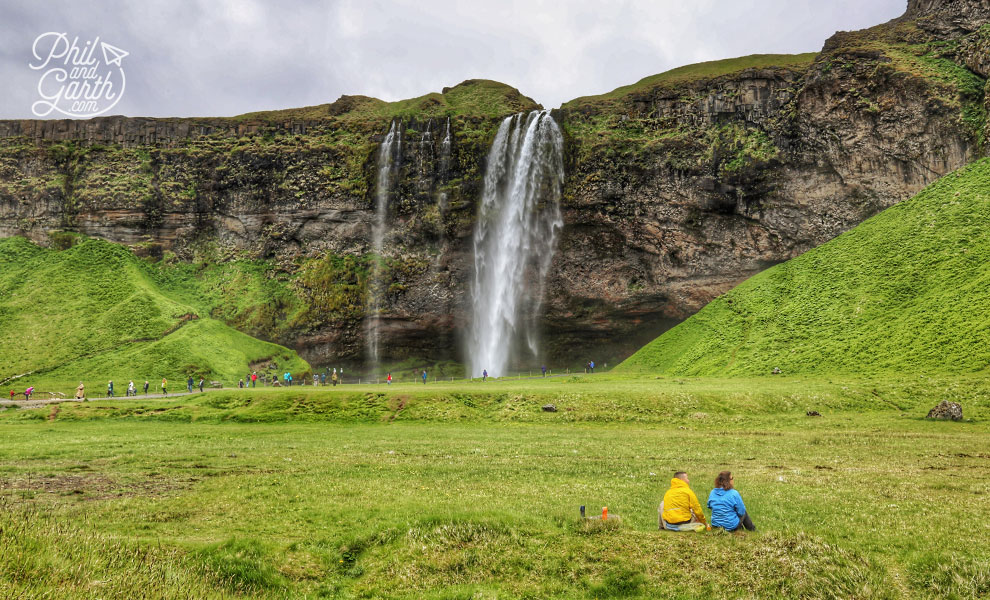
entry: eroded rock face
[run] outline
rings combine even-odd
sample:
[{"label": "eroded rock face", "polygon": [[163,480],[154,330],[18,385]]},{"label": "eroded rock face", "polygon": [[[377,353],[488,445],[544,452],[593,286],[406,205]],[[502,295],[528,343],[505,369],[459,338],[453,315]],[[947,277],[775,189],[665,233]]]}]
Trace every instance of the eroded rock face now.
[{"label": "eroded rock face", "polygon": [[943,37],[961,33],[971,33],[987,23],[987,17],[990,12],[990,1],[986,0],[909,0],[905,18],[916,22],[919,28]]},{"label": "eroded rock face", "polygon": [[[592,359],[601,364],[625,356],[749,276],[831,239],[982,153],[978,136],[985,124],[988,12],[985,1],[911,0],[905,17],[866,31],[835,34],[817,56],[768,62],[643,84],[622,95],[575,100],[553,113],[566,134],[566,180],[562,205],[565,224],[547,283],[542,323],[548,364],[577,366]],[[25,235],[45,244],[51,230],[74,230],[128,244],[153,255],[168,251],[190,260],[210,246],[209,260],[263,259],[305,304],[320,294],[299,276],[309,261],[324,257],[368,257],[374,216],[375,150],[391,123],[386,103],[363,97],[343,97],[331,105],[234,119],[133,119],[111,117],[80,121],[0,121],[0,236]],[[460,360],[461,332],[467,329],[472,255],[471,239],[488,147],[502,117],[538,106],[508,86],[488,85],[485,92],[500,100],[501,110],[455,113],[445,145],[447,122],[435,107],[475,81],[421,99],[419,114],[402,119],[404,144],[384,242],[390,277],[382,325],[382,352],[386,360],[413,356]],[[279,329],[262,322],[236,322],[250,333],[291,346],[314,364],[361,362],[364,344],[360,310],[320,307],[307,318]],[[358,268],[351,273],[356,289],[363,285]]]}]

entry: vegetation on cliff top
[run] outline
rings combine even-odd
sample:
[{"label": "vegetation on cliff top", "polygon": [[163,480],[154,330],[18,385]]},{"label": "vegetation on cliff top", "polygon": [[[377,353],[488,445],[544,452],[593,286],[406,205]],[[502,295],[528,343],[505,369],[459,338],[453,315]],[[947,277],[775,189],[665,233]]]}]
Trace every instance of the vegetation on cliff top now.
[{"label": "vegetation on cliff top", "polygon": [[232,118],[241,121],[280,122],[290,120],[312,120],[332,118],[348,124],[360,124],[370,120],[376,123],[394,118],[413,118],[420,120],[450,117],[497,118],[539,106],[536,102],[520,93],[518,89],[496,81],[472,78],[439,93],[435,92],[413,98],[390,102],[364,96],[344,96],[333,103],[303,108],[247,113]]},{"label": "vegetation on cliff top", "polygon": [[990,262],[990,159],[984,159],[940,179],[910,200],[894,206],[826,244],[757,275],[711,302],[701,311],[646,346],[616,368],[621,371],[645,370],[668,374],[718,375],[769,374],[774,367],[788,373],[987,372],[990,362]]},{"label": "vegetation on cliff top", "polygon": [[646,77],[633,84],[622,86],[605,94],[579,97],[562,104],[562,109],[575,110],[594,105],[612,105],[625,100],[632,96],[640,96],[660,87],[673,88],[683,84],[735,74],[748,69],[761,69],[797,71],[805,71],[813,62],[818,53],[806,53],[802,54],[759,54],[687,65]]},{"label": "vegetation on cliff top", "polygon": [[0,371],[4,378],[28,374],[3,385],[18,388],[43,385],[63,393],[73,389],[80,379],[86,381],[92,392],[99,392],[109,378],[115,380],[117,392],[122,394],[128,380],[150,380],[155,387],[163,376],[178,382],[190,374],[233,384],[254,364],[275,361],[280,366],[300,373],[309,370],[308,365],[289,349],[253,338],[211,318],[204,306],[187,302],[182,293],[163,285],[155,266],[140,260],[124,247],[97,240],[85,240],[63,251],[43,249],[21,237],[0,240]]}]

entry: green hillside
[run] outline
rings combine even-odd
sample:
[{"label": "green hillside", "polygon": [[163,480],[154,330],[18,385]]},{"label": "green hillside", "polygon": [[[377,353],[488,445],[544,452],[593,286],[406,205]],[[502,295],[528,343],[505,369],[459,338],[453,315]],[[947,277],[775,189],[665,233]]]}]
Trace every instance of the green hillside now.
[{"label": "green hillside", "polygon": [[271,361],[300,373],[310,368],[290,349],[250,337],[212,318],[203,305],[190,303],[190,287],[197,285],[195,280],[180,282],[164,277],[158,265],[141,260],[122,246],[99,240],[85,240],[63,251],[42,248],[25,239],[17,237],[0,240],[0,382],[23,374],[29,374],[1,385],[19,390],[30,384],[63,391],[83,380],[90,389],[102,390],[108,379],[114,379],[121,394],[128,380],[160,382],[160,378],[183,379],[190,374],[220,380],[231,386],[253,364]]},{"label": "green hillside", "polygon": [[690,375],[768,374],[776,367],[786,373],[833,373],[866,374],[921,371],[951,373],[986,371],[990,362],[990,194],[990,160],[984,159],[942,178],[911,199],[889,209],[826,244],[752,277],[631,356],[616,369]]}]

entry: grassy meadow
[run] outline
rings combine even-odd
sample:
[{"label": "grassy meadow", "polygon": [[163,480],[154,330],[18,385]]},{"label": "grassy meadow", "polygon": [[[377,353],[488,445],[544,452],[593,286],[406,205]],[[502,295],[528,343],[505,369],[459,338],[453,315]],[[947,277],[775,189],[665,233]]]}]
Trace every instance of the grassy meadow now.
[{"label": "grassy meadow", "polygon": [[[990,539],[989,438],[990,394],[982,377],[913,377],[857,380],[789,377],[738,379],[667,378],[596,375],[543,380],[217,391],[179,399],[73,403],[37,409],[0,411],[0,596],[62,598],[196,597],[321,598],[652,598],[658,597],[975,598],[990,594],[990,549],[975,540]],[[746,534],[658,532],[656,508],[674,469],[686,469],[703,504],[717,471],[729,468],[760,531]],[[940,398],[963,402],[967,421],[929,422],[923,416]],[[620,519],[580,521],[579,505],[596,515],[604,505]]]}]

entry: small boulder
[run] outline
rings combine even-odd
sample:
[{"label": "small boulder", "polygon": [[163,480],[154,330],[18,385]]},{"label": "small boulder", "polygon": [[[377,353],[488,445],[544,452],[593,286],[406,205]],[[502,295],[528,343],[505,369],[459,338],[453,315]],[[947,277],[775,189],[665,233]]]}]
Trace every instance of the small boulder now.
[{"label": "small boulder", "polygon": [[819,412],[814,410],[806,411],[806,415],[810,417],[819,417],[823,416]]},{"label": "small boulder", "polygon": [[962,407],[959,403],[943,400],[928,413],[927,418],[932,419],[937,419],[959,421],[963,419]]},{"label": "small boulder", "polygon": [[553,404],[547,404],[542,407],[543,412],[557,412],[557,407]]}]

